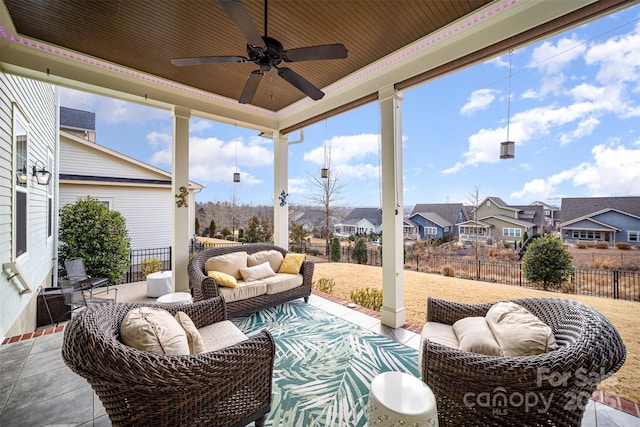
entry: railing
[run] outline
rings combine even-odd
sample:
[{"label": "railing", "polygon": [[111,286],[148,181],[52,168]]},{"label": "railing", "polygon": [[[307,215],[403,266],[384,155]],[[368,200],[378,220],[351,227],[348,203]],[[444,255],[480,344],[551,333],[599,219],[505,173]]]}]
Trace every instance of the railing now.
[{"label": "railing", "polygon": [[[449,267],[447,273],[459,278],[527,287],[534,287],[524,278],[520,262],[506,262],[479,260],[477,262],[472,258],[444,256],[417,256],[406,256],[405,269],[434,274],[443,274],[445,267]],[[616,269],[600,269],[575,267],[571,279],[562,286],[565,293],[635,301],[640,301],[640,271],[632,271]],[[171,270],[171,247],[166,248],[138,250],[131,251],[131,266],[121,283],[128,283],[145,280],[142,271],[142,263],[145,259],[156,258],[162,260],[162,270]],[[294,252],[317,253],[317,255],[326,256],[326,244],[315,244],[291,245],[290,250]],[[204,249],[225,246],[243,245],[241,243],[231,241],[227,243],[192,243],[190,249],[192,255]],[[367,265],[382,266],[382,251],[377,249],[367,249]],[[341,263],[355,263],[352,259],[353,247],[341,246]]]},{"label": "railing", "polygon": [[[406,267],[416,271],[442,275],[445,267],[450,267],[454,277],[519,286],[531,287],[535,286],[526,280],[522,273],[521,262],[500,262],[481,260],[477,262],[473,259],[437,256],[422,257],[414,256],[407,259]],[[616,269],[598,269],[575,267],[574,272],[568,282],[563,285],[563,291],[567,293],[636,301],[640,301],[640,272]]]}]

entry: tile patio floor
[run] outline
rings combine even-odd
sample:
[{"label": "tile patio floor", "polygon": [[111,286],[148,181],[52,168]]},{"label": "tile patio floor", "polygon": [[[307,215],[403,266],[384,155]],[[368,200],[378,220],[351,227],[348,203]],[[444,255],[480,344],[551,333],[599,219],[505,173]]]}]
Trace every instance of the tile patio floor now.
[{"label": "tile patio floor", "polygon": [[[59,426],[110,426],[111,424],[100,402],[86,381],[72,372],[63,362],[60,351],[63,334],[58,331],[37,337],[4,344],[0,348],[0,426],[22,427]],[[406,329],[400,328],[395,330],[382,325],[378,319],[316,295],[312,295],[309,303],[330,313],[411,347],[417,349],[419,345],[419,335]],[[582,427],[625,427],[640,426],[640,418],[595,401],[590,400],[582,423]],[[146,289],[144,281],[135,284],[119,285],[118,301],[155,301],[145,296]],[[49,328],[46,332],[53,332],[53,328]]]}]

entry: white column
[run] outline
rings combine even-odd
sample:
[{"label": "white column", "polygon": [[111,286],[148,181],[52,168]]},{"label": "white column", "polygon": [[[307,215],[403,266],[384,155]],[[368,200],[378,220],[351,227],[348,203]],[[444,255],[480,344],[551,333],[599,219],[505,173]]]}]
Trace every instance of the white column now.
[{"label": "white column", "polygon": [[289,223],[288,210],[288,197],[284,206],[281,206],[280,196],[282,192],[288,193],[288,140],[287,136],[283,136],[276,132],[273,135],[274,149],[274,244],[288,250],[288,227]]},{"label": "white column", "polygon": [[390,85],[379,92],[379,98],[381,117],[381,163],[382,185],[382,215],[383,299],[383,304],[381,308],[381,323],[392,328],[399,328],[405,323],[406,317],[403,296],[404,249],[402,228],[403,220],[402,146],[401,113],[401,95]]},{"label": "white column", "polygon": [[[189,181],[189,123],[191,110],[180,107],[174,107],[172,112],[173,130],[172,156],[173,160],[172,179],[173,226],[172,241],[172,287],[175,292],[184,291],[189,292],[189,284],[187,270],[187,266],[189,259],[189,199],[188,195]],[[181,194],[185,194],[184,199]]]}]

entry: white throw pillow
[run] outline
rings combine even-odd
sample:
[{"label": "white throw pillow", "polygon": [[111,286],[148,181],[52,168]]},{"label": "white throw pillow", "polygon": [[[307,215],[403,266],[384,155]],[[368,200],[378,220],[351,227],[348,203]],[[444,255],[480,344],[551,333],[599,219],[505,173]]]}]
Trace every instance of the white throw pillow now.
[{"label": "white throw pillow", "polygon": [[187,336],[185,331],[178,322],[168,311],[157,308],[145,307],[138,307],[130,310],[123,320],[120,330],[122,341],[125,344],[136,349],[164,355],[186,355],[190,354]]},{"label": "white throw pillow", "polygon": [[465,351],[487,355],[500,356],[501,352],[499,345],[484,317],[468,317],[456,321],[452,326],[459,343],[459,349]]},{"label": "white throw pillow", "polygon": [[558,348],[552,329],[524,307],[512,302],[500,302],[491,307],[485,316],[487,323],[491,329],[500,347],[503,356],[521,356],[541,354]]},{"label": "white throw pillow", "polygon": [[276,274],[272,269],[269,262],[266,261],[263,263],[255,266],[242,268],[240,269],[240,273],[244,281],[249,282],[273,276]]},{"label": "white throw pillow", "polygon": [[278,271],[283,261],[284,257],[280,251],[276,250],[267,250],[265,251],[260,251],[253,254],[249,254],[247,257],[247,266],[250,267],[264,263],[266,261],[268,261],[273,271],[276,272]]}]

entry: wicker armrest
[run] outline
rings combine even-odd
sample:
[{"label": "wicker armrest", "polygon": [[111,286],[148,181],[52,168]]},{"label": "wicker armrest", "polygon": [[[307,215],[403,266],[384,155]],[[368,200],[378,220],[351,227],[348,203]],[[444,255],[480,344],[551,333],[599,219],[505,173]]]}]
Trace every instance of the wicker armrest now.
[{"label": "wicker armrest", "polygon": [[436,322],[451,325],[462,318],[469,317],[485,316],[487,312],[494,303],[480,304],[468,304],[460,303],[429,297],[428,296],[427,305],[427,312],[426,314],[428,322]]}]

